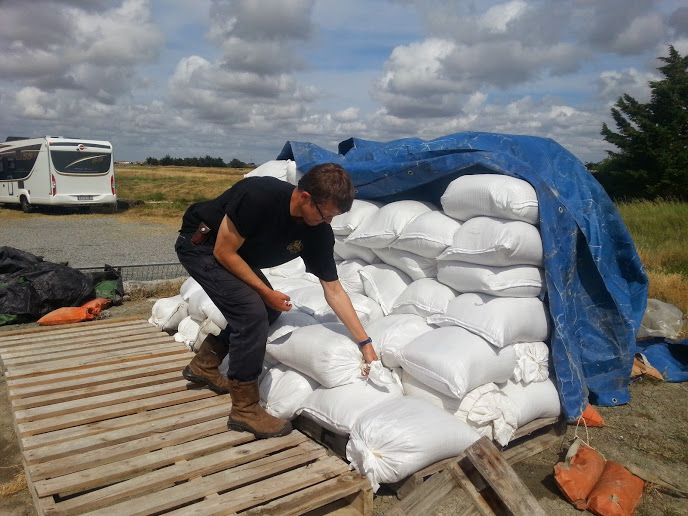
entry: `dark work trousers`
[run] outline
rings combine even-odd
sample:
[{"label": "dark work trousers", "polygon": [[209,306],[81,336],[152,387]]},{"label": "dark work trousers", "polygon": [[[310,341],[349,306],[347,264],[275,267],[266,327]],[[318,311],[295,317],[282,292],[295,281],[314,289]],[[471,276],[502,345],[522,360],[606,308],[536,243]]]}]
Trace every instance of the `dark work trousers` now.
[{"label": "dark work trousers", "polygon": [[[187,271],[201,286],[226,319],[228,325],[217,337],[229,347],[229,359],[228,378],[243,381],[251,381],[257,379],[261,372],[266,346],[268,326],[278,318],[281,312],[268,307],[256,291],[221,265],[213,255],[213,246],[208,244],[194,245],[189,234],[180,234],[176,242],[175,248],[178,258]],[[258,268],[252,269],[266,285],[270,286],[268,280]]]}]

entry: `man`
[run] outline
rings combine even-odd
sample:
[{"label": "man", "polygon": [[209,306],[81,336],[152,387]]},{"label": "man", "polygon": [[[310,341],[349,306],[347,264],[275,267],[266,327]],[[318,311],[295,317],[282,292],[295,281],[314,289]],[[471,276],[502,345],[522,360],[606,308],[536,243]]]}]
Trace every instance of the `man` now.
[{"label": "man", "polygon": [[[329,163],[316,166],[301,178],[297,187],[271,177],[244,178],[215,199],[191,205],[186,212],[175,248],[180,261],[189,273],[202,287],[227,320],[227,328],[216,338],[211,336],[203,342],[195,357],[182,373],[187,380],[205,385],[219,393],[230,392],[232,407],[228,420],[229,429],[252,432],[258,438],[281,436],[291,432],[291,422],[270,416],[259,404],[258,377],[262,369],[269,325],[283,312],[292,309],[289,296],[272,288],[260,269],[276,266],[301,256],[306,264],[306,270],[319,277],[327,302],[357,342],[367,364],[378,358],[346,292],[338,280],[333,254],[334,237],[330,224],[332,218],[351,209],[354,194],[351,179],[341,166]],[[229,351],[230,358],[227,379],[219,374],[218,366]]]}]

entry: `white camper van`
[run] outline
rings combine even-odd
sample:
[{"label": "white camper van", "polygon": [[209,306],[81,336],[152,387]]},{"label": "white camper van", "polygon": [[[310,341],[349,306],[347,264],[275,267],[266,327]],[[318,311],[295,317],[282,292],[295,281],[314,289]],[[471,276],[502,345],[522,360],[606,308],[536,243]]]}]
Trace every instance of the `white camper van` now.
[{"label": "white camper van", "polygon": [[46,136],[42,138],[20,139],[9,137],[8,141],[0,143],[0,203],[20,204],[23,211],[28,212],[35,205],[58,206],[83,206],[108,205],[115,209],[117,200],[116,194],[112,150],[110,142]]}]

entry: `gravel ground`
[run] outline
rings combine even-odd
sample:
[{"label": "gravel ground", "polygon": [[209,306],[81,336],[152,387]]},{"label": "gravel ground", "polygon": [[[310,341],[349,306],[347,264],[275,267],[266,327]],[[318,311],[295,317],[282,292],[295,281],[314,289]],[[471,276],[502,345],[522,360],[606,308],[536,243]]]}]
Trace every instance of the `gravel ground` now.
[{"label": "gravel ground", "polygon": [[116,265],[130,265],[178,262],[173,246],[177,236],[177,229],[171,225],[132,221],[113,215],[45,214],[33,214],[17,217],[15,213],[0,207],[0,245],[13,247],[32,253],[52,262],[66,262],[73,267],[101,267],[105,264]]}]

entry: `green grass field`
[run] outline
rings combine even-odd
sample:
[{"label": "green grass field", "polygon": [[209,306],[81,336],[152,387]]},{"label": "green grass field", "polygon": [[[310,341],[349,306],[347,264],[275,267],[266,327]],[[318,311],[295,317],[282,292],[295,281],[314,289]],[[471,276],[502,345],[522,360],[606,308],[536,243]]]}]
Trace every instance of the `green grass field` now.
[{"label": "green grass field", "polygon": [[[666,202],[633,202],[619,204],[619,210],[633,237],[642,260],[650,278],[650,296],[675,304],[684,312],[688,314],[688,203]],[[133,166],[118,166],[116,170],[118,197],[131,203],[131,207],[119,215],[125,217],[143,217],[178,226],[185,208],[193,202],[213,198],[240,179],[249,169]]]}]

